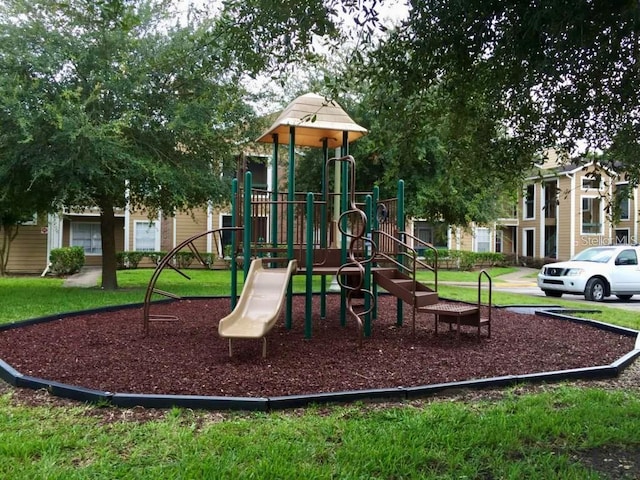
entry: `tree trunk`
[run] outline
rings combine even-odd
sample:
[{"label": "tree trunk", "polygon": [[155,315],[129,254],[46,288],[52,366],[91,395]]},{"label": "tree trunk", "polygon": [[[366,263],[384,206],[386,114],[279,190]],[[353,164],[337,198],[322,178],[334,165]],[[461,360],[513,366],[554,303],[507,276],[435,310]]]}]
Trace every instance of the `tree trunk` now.
[{"label": "tree trunk", "polygon": [[100,205],[101,217],[102,264],[102,288],[106,290],[115,290],[118,288],[117,279],[116,249],[115,238],[115,217],[113,207],[108,201]]},{"label": "tree trunk", "polygon": [[5,276],[7,273],[6,268],[8,264],[9,257],[11,244],[17,235],[19,226],[16,224],[12,224],[8,225],[2,225],[1,229],[2,231],[2,236],[0,242],[0,276]]}]

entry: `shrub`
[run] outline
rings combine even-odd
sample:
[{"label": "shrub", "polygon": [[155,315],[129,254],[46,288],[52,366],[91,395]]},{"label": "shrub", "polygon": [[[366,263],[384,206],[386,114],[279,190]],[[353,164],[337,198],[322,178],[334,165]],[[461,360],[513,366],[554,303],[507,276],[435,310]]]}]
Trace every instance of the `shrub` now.
[{"label": "shrub", "polygon": [[175,254],[175,262],[177,267],[182,269],[184,268],[188,268],[192,263],[195,258],[195,256],[192,252],[188,251],[180,251]]},{"label": "shrub", "polygon": [[[475,252],[460,250],[451,250],[438,248],[438,268],[447,269],[470,270],[477,268],[481,268],[506,265],[508,260],[506,255],[501,253],[489,252]],[[425,257],[429,263],[433,263],[434,257],[434,252],[430,250],[425,250]]]},{"label": "shrub", "polygon": [[127,262],[126,263],[127,256],[127,252],[116,252],[116,266],[118,270],[122,270],[126,268]]},{"label": "shrub", "polygon": [[136,269],[139,263],[147,254],[147,252],[135,251],[130,251],[126,252],[117,252],[116,256],[117,268],[120,269]]},{"label": "shrub", "polygon": [[166,252],[145,252],[145,256],[146,256],[156,265],[158,265],[166,255]]},{"label": "shrub", "polygon": [[77,246],[72,247],[64,247],[51,250],[50,256],[49,258],[51,271],[56,275],[68,275],[76,273],[85,265],[85,259],[84,248]]},{"label": "shrub", "polygon": [[146,256],[146,252],[138,251],[129,251],[131,252],[126,252],[127,254],[127,260],[128,268],[132,269],[136,269],[141,260]]}]

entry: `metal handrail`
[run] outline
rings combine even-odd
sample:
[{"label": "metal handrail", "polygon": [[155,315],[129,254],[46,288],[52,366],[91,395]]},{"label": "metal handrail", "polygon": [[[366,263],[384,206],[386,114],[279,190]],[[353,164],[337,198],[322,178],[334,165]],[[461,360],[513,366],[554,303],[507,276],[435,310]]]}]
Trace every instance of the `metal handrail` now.
[{"label": "metal handrail", "polygon": [[478,279],[478,309],[480,310],[482,303],[482,289],[481,291],[482,283],[482,277],[484,276],[487,278],[489,287],[488,304],[488,318],[489,322],[491,321],[492,303],[492,280],[489,274],[484,269],[479,272]]},{"label": "metal handrail", "polygon": [[[438,261],[438,251],[433,245],[429,244],[406,232],[399,232],[394,236],[382,231],[376,230],[374,233],[389,239],[393,243],[397,246],[403,248],[403,250],[397,249],[396,256],[401,254],[402,258],[406,257],[411,260],[411,268],[387,253],[378,251],[376,261],[380,261],[381,258],[394,264],[398,269],[404,273],[410,274],[414,282],[414,292],[417,281],[416,278],[416,266],[419,265],[428,270],[434,272],[434,291],[438,289],[437,263]],[[412,245],[400,239],[404,237],[410,237],[414,242],[417,241],[434,252],[434,256],[435,260],[434,267],[423,261],[418,259],[417,251]]]}]

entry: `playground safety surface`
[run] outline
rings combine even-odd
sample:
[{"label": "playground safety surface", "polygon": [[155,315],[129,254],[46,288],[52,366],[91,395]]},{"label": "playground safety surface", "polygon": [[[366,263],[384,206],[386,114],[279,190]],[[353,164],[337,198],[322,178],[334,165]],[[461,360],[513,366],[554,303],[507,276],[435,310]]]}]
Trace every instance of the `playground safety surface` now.
[{"label": "playground safety surface", "polygon": [[343,327],[339,321],[340,295],[329,295],[327,299],[327,319],[319,318],[319,297],[314,297],[312,339],[304,339],[305,297],[293,296],[293,327],[286,330],[283,317],[268,335],[268,357],[261,358],[261,340],[234,340],[234,357],[228,358],[227,341],[217,336],[217,323],[230,310],[229,299],[190,299],[154,305],[154,312],[180,316],[181,321],[152,323],[148,337],[142,334],[142,307],[86,313],[0,332],[0,358],[23,375],[106,392],[125,392],[133,394],[247,397],[269,397],[420,386],[477,379],[575,369],[610,364],[634,349],[637,338],[575,322],[503,309],[493,309],[491,339],[483,335],[478,341],[475,328],[469,328],[460,335],[441,327],[435,336],[433,315],[418,315],[416,335],[411,335],[410,308],[404,307],[404,326],[396,326],[396,298],[381,296],[372,335],[358,348],[356,327],[351,320]]}]

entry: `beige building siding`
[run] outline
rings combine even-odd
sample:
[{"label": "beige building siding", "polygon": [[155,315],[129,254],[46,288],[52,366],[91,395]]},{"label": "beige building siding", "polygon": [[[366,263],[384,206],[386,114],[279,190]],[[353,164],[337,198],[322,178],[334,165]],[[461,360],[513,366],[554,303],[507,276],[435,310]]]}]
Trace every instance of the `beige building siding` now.
[{"label": "beige building siding", "polygon": [[575,176],[571,176],[563,175],[558,178],[558,195],[557,218],[557,260],[564,260],[569,259],[572,255],[571,250],[571,246],[574,242],[575,237],[572,233],[575,221],[572,217],[571,213],[575,207],[575,201],[570,193],[574,190]]},{"label": "beige building siding", "polygon": [[7,270],[9,274],[24,274],[41,273],[48,265],[47,250],[46,215],[43,222],[39,215],[37,225],[23,225],[19,227],[17,236],[10,246],[10,257],[7,266]]},{"label": "beige building siding", "polygon": [[[221,215],[219,210],[213,209],[209,212],[207,208],[196,209],[192,214],[181,212],[174,216],[163,216],[159,219],[154,220],[159,236],[159,242],[158,251],[168,252],[181,243],[191,237],[220,227]],[[137,246],[135,241],[136,229],[149,224],[149,220],[145,212],[131,212],[129,216],[128,235],[128,241],[124,247],[125,250],[137,250]],[[212,235],[206,235],[194,241],[194,245],[200,254],[211,253],[217,254],[217,248],[215,244],[215,240]],[[142,268],[153,267],[154,265],[151,261],[145,258],[138,266]]]},{"label": "beige building siding", "polygon": [[[175,237],[175,242],[174,247],[182,242],[195,235],[203,233],[209,230],[208,225],[209,225],[207,211],[206,209],[200,209],[193,212],[193,215],[185,214],[179,214],[172,218],[168,219],[174,225]],[[207,246],[208,236],[204,236],[194,241],[193,245],[201,254],[209,252],[210,242]]]}]

